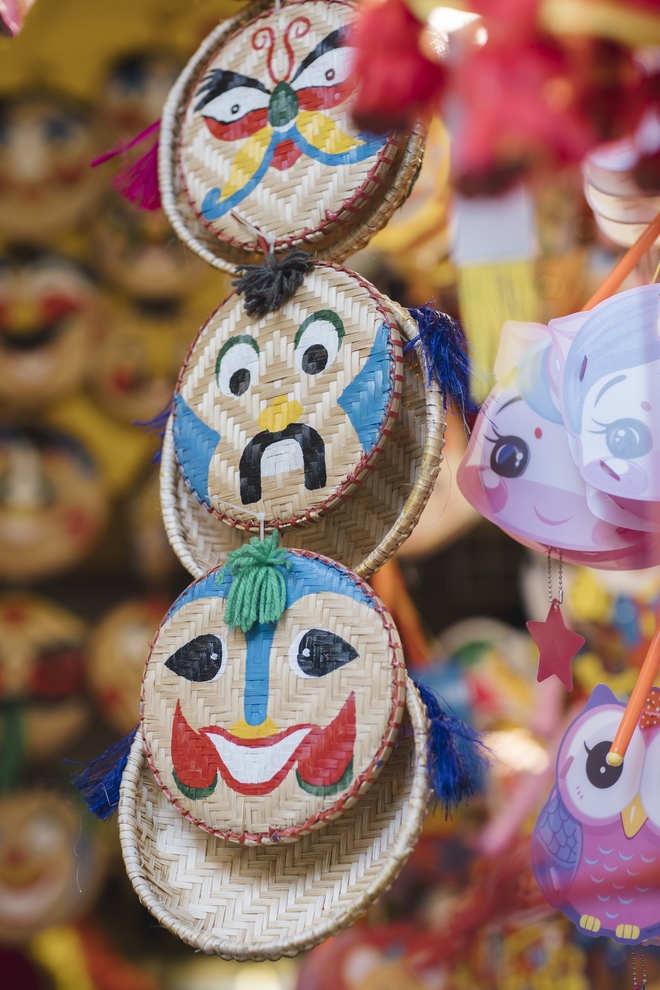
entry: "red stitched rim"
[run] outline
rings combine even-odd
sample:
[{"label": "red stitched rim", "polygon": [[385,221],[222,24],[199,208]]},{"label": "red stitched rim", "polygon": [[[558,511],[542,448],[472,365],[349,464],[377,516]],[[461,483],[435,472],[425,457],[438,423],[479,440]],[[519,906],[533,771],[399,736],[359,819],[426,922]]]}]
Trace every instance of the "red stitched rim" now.
[{"label": "red stitched rim", "polygon": [[[374,611],[382,618],[384,627],[388,633],[388,643],[394,675],[392,683],[392,704],[386,732],[376,753],[366,769],[354,779],[351,785],[332,806],[311,816],[303,824],[279,829],[274,828],[265,833],[236,832],[230,829],[214,829],[188,812],[164,783],[154,764],[152,755],[145,737],[143,713],[144,701],[144,682],[153,650],[161,630],[180,598],[184,596],[188,589],[181,593],[163,618],[151,643],[142,678],[142,686],[140,702],[140,729],[144,744],[146,759],[159,787],[173,806],[190,822],[209,834],[240,844],[262,844],[297,838],[307,833],[321,823],[326,824],[331,820],[338,817],[358,800],[360,788],[366,783],[371,784],[383,766],[382,758],[386,750],[394,747],[403,718],[405,707],[406,666],[403,660],[397,654],[397,649],[402,652],[402,648],[396,627],[384,604],[369,585],[348,568],[336,561],[304,549],[287,549],[288,553],[317,561],[341,571],[373,602]],[[194,581],[193,586],[204,580],[211,574],[223,570],[221,565]],[[403,687],[403,697],[399,696]],[[388,752],[385,761],[391,756]]]},{"label": "red stitched rim", "polygon": [[[329,513],[342,502],[350,498],[353,488],[362,484],[362,477],[378,454],[382,452],[381,438],[389,439],[392,431],[387,425],[399,417],[392,409],[394,402],[401,399],[402,395],[396,384],[402,382],[403,351],[401,342],[390,335],[389,340],[394,359],[391,365],[389,400],[377,439],[369,451],[364,452],[358,463],[346,478],[319,504],[285,520],[278,519],[265,521],[265,527],[267,531],[292,527],[311,522]],[[180,472],[190,492],[209,513],[230,526],[248,532],[260,532],[259,520],[249,521],[237,520],[233,516],[210,505],[191,485],[178,457],[175,444],[174,450]],[[358,274],[339,264],[315,261],[314,266],[321,269],[330,269],[346,273],[363,288],[367,291],[390,329],[397,324],[392,315],[385,307],[383,298],[372,285]],[[179,391],[195,347],[203,331],[214,316],[236,292],[232,291],[210,315],[196,335],[180,370],[175,389],[176,395]],[[176,411],[173,407],[172,418],[176,419]]]},{"label": "red stitched rim", "polygon": [[[359,198],[368,202],[374,198],[374,191],[367,192],[368,185],[375,183],[377,188],[384,179],[375,175],[381,164],[393,165],[401,147],[401,139],[395,136],[395,132],[389,132],[383,148],[378,152],[375,162],[362,183],[347,200],[343,201],[336,214],[328,214],[313,228],[307,228],[298,234],[280,238],[274,242],[275,248],[283,249],[304,243],[309,245],[313,235],[323,233],[328,226],[334,225],[332,230],[359,223],[365,208],[365,202],[356,209],[350,209]],[[180,125],[177,140],[176,161],[182,192],[197,221],[215,238],[248,254],[254,254],[258,247],[232,237],[214,228],[211,223],[205,220],[190,195],[181,159],[181,129]],[[208,67],[209,62],[234,36],[259,20],[278,12],[272,7],[257,14],[253,19],[242,24],[235,32],[224,39],[196,78],[181,114],[181,121],[185,117],[196,89]],[[311,2],[330,3],[356,9],[356,4],[342,0],[290,0],[285,6],[298,6]],[[311,247],[322,247],[323,239],[311,243]]]}]

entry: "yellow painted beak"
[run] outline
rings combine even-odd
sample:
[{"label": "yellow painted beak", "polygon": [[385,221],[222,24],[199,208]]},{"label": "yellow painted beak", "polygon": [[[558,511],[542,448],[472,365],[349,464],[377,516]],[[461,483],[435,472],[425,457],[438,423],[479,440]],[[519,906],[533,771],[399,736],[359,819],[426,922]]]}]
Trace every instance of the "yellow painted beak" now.
[{"label": "yellow painted beak", "polygon": [[275,398],[271,404],[261,412],[258,418],[258,423],[261,430],[266,430],[272,433],[283,431],[289,425],[298,421],[303,411],[301,404],[295,400],[290,402],[284,394]]},{"label": "yellow painted beak", "polygon": [[622,811],[621,815],[622,823],[625,834],[628,838],[634,837],[646,821],[648,817],[644,809],[641,798],[638,792],[632,802]]}]

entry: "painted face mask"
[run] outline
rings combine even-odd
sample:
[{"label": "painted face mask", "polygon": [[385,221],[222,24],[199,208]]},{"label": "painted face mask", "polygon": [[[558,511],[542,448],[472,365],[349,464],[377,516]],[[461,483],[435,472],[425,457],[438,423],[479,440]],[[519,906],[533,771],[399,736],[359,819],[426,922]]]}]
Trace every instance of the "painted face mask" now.
[{"label": "painted face mask", "polygon": [[538,818],[532,838],[532,863],[536,880],[549,903],[567,914],[583,934],[596,937],[609,936],[620,942],[634,944],[660,933],[660,805],[657,782],[660,743],[657,726],[658,702],[653,694],[634,734],[622,765],[612,768],[605,760],[625,708],[605,685],[595,687],[584,710],[570,726],[563,739],[558,753],[556,784]]},{"label": "painted face mask", "polygon": [[187,817],[207,830],[233,841],[268,842],[293,839],[336,818],[362,795],[389,756],[402,718],[405,690],[401,646],[388,614],[370,589],[351,572],[331,560],[299,551],[282,551],[287,606],[279,621],[253,625],[247,633],[226,625],[227,598],[234,578],[217,570],[191,585],[170,610],[159,630],[148,659],[143,684],[142,731],[150,765],[169,800]]},{"label": "painted face mask", "polygon": [[197,338],[183,368],[174,401],[174,442],[177,460],[192,492],[210,511],[236,525],[259,531],[258,514],[264,513],[267,527],[315,520],[350,495],[383,448],[399,412],[402,359],[400,334],[384,301],[369,284],[356,275],[329,265],[314,266],[293,298],[281,309],[255,321],[246,319],[242,300],[233,294],[211,317]]},{"label": "painted face mask", "polygon": [[62,396],[81,384],[89,370],[94,346],[98,339],[100,317],[97,291],[89,275],[77,262],[63,255],[20,246],[8,250],[0,256],[0,401],[23,407],[40,406]]},{"label": "painted face mask", "polygon": [[[304,0],[225,24],[206,40],[177,82],[168,101],[161,137],[172,163],[163,191],[164,208],[177,229],[191,231],[201,254],[209,251],[229,261],[239,261],[257,249],[257,233],[272,242],[276,253],[298,244],[329,260],[342,258],[352,251],[338,246],[361,221],[373,220],[372,234],[404,199],[414,175],[404,164],[406,144],[418,138],[399,134],[376,135],[359,132],[350,119],[354,86],[349,30],[354,8],[351,3]],[[191,206],[198,223],[190,215]]]},{"label": "painted face mask", "polygon": [[657,394],[660,383],[659,288],[653,284],[621,293],[601,303],[590,312],[577,314],[549,323],[559,363],[559,398],[566,427],[573,438],[572,450],[581,475],[587,485],[609,496],[617,509],[653,521],[652,529],[657,529],[660,510],[649,510],[645,518],[636,502],[660,502],[660,411]]},{"label": "painted face mask", "polygon": [[96,137],[88,111],[60,96],[46,93],[2,98],[0,102],[0,231],[5,237],[36,240],[67,229],[79,221],[93,203],[102,187],[103,179],[88,166],[97,149]]},{"label": "painted face mask", "polygon": [[596,517],[589,508],[585,484],[571,456],[567,434],[556,401],[553,378],[556,366],[548,329],[542,325],[507,323],[503,329],[496,370],[498,383],[484,402],[458,473],[458,483],[465,496],[479,512],[521,542],[540,550],[550,547],[563,549],[565,560],[602,566],[612,562],[613,566],[648,566],[644,533],[618,529]]},{"label": "painted face mask", "polygon": [[90,549],[106,520],[108,511],[108,495],[98,469],[85,450],[70,436],[46,429],[15,430],[3,427],[0,431],[0,577],[9,580],[30,580],[62,571],[81,560]]},{"label": "painted face mask", "polygon": [[180,57],[170,51],[154,49],[129,52],[120,56],[113,64],[101,92],[99,108],[105,124],[119,137],[139,133],[160,117],[167,94],[183,66]]}]

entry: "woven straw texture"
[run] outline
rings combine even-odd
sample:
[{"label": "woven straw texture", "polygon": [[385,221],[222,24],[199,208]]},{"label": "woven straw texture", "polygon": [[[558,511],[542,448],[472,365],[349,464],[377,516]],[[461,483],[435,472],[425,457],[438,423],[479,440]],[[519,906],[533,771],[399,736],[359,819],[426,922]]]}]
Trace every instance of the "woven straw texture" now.
[{"label": "woven straw texture", "polygon": [[243,300],[234,293],[219,307],[199,333],[182,368],[175,396],[173,434],[177,458],[191,491],[210,511],[232,524],[259,533],[261,516],[267,529],[313,520],[329,512],[353,491],[379,457],[394,427],[400,408],[403,358],[400,333],[390,310],[373,287],[356,274],[332,265],[315,265],[293,297],[284,307],[256,321],[246,317]]},{"label": "woven straw texture", "polygon": [[[364,578],[368,578],[397,550],[413,529],[434,486],[442,458],[444,419],[441,396],[434,382],[429,387],[412,351],[405,358],[401,408],[391,438],[353,496],[327,516],[312,525],[282,530],[284,545],[305,548],[340,561]],[[219,523],[191,494],[178,469],[173,448],[171,420],[164,438],[161,468],[161,503],[164,522],[171,545],[182,563],[194,577],[200,577],[208,570],[224,562],[227,554],[245,541],[246,533]],[[391,304],[404,340],[417,336],[417,326],[408,314]]]},{"label": "woven straw texture", "polygon": [[145,760],[141,735],[137,734],[122,781],[119,820],[120,841],[127,872],[140,899],[162,925],[199,950],[231,959],[274,959],[306,950],[356,921],[392,883],[414,849],[428,805],[427,718],[415,687],[408,681],[406,699],[413,733],[407,732],[369,793],[337,822],[288,846],[233,846],[197,828],[177,812],[157,786]]},{"label": "woven straw texture", "polygon": [[143,681],[142,730],[150,767],[171,802],[195,824],[234,842],[291,842],[341,816],[367,790],[389,757],[401,724],[405,699],[403,656],[398,634],[384,606],[369,587],[336,562],[300,551],[289,551],[285,575],[287,607],[275,629],[265,624],[246,633],[225,626],[225,597],[232,580],[214,571],[188,588],[169,611],[155,639],[147,663]]},{"label": "woven straw texture", "polygon": [[257,263],[263,256],[257,239],[260,234],[279,252],[293,246],[306,248],[325,260],[341,260],[363,246],[404,201],[421,166],[426,127],[419,125],[409,134],[395,133],[380,138],[359,134],[351,121],[350,49],[341,46],[340,31],[350,23],[355,6],[336,0],[308,0],[282,4],[279,11],[261,0],[212,31],[174,85],[163,112],[160,141],[159,180],[163,207],[179,237],[209,263],[228,271],[245,262]]}]

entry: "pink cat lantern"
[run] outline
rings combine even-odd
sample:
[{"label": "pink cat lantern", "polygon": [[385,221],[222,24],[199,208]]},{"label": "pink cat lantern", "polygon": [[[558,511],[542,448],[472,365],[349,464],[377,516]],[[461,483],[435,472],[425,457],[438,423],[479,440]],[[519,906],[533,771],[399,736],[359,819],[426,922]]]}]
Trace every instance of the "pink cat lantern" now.
[{"label": "pink cat lantern", "polygon": [[551,906],[564,912],[583,933],[594,937],[609,936],[622,943],[633,944],[660,935],[660,794],[657,783],[660,772],[660,741],[658,703],[652,695],[647,702],[648,709],[634,733],[622,765],[613,768],[605,760],[626,706],[602,683],[594,689],[583,712],[570,725],[560,745],[556,768],[556,783],[535,824],[531,843],[532,869],[542,893]]},{"label": "pink cat lantern", "polygon": [[561,550],[565,561],[605,568],[632,568],[646,566],[660,558],[660,537],[616,526],[599,519],[589,507],[586,487],[569,449],[568,437],[558,406],[559,369],[547,326],[509,322],[504,326],[495,370],[497,382],[482,407],[474,427],[468,449],[458,471],[457,481],[465,497],[480,513],[522,543],[542,552]]}]

